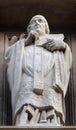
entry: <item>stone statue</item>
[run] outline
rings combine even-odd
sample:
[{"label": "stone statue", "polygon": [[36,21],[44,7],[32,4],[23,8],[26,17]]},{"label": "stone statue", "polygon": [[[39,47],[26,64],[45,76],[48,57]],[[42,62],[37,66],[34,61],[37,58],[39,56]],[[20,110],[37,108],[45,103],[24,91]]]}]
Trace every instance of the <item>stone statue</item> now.
[{"label": "stone statue", "polygon": [[44,17],[40,15],[35,15],[31,20],[27,28],[27,35],[26,39],[24,34],[21,35],[19,40],[17,40],[17,37],[12,38],[14,42],[16,43],[7,48],[7,49],[5,53],[5,59],[7,63],[7,76],[11,92],[12,104],[13,117],[13,121],[14,125],[19,126],[24,126],[33,124],[34,125],[38,125],[36,124],[42,125],[59,126],[64,125],[65,121],[65,96],[67,89],[69,80],[71,64],[72,64],[72,55],[69,46],[63,41],[64,39],[64,35],[62,34],[50,34],[48,23]]}]

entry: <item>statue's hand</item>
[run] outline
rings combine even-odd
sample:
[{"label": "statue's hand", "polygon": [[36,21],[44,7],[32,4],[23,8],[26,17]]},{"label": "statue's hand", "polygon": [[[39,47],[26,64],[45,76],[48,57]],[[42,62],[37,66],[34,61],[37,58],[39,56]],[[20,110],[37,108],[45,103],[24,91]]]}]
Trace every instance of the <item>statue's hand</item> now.
[{"label": "statue's hand", "polygon": [[64,41],[52,39],[47,42],[48,43],[43,44],[44,47],[49,50],[53,52],[53,51],[58,50],[65,50],[66,46],[66,43]]},{"label": "statue's hand", "polygon": [[32,31],[28,34],[28,35],[26,39],[25,40],[25,45],[29,45],[32,44],[35,39],[33,34]]},{"label": "statue's hand", "polygon": [[30,32],[27,37],[25,41],[25,45],[29,45],[33,43],[34,43],[34,41],[39,39],[39,34],[35,31],[30,31]]},{"label": "statue's hand", "polygon": [[58,40],[53,39],[51,42],[50,47],[51,52],[52,51],[59,50],[65,50],[66,46],[66,43],[64,41]]},{"label": "statue's hand", "polygon": [[39,35],[37,31],[31,31],[30,34],[34,37],[35,41],[39,39]]}]

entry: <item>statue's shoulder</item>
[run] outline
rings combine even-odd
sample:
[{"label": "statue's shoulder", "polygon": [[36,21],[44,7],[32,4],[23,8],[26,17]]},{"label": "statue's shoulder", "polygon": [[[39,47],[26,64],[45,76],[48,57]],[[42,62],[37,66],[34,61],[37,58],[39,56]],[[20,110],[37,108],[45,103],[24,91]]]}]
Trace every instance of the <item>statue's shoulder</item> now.
[{"label": "statue's shoulder", "polygon": [[5,51],[5,56],[4,57],[6,61],[10,58],[11,55],[14,48],[14,45],[12,45],[8,47]]},{"label": "statue's shoulder", "polygon": [[15,49],[16,46],[21,44],[25,42],[23,41],[26,39],[21,39],[16,42],[12,44],[14,45],[9,46],[6,50],[6,52],[10,52],[11,51],[12,53],[13,49]]},{"label": "statue's shoulder", "polygon": [[12,53],[14,50],[16,46],[16,44],[19,44],[17,42],[7,48],[5,51],[5,60],[7,60],[12,54]]},{"label": "statue's shoulder", "polygon": [[12,54],[12,52],[15,47],[15,45],[12,45],[10,46],[6,49],[5,54],[6,56],[6,54],[11,52]]}]

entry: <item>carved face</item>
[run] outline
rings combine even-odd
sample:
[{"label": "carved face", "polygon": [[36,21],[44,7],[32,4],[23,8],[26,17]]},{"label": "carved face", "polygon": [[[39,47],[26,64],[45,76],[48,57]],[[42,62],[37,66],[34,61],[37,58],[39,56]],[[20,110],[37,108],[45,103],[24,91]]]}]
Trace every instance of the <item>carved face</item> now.
[{"label": "carved face", "polygon": [[31,20],[27,29],[28,32],[32,31],[30,30],[36,31],[40,34],[38,35],[43,35],[47,32],[46,29],[46,23],[48,27],[48,25],[47,22],[44,17],[40,15],[35,15],[37,16],[34,16]]}]

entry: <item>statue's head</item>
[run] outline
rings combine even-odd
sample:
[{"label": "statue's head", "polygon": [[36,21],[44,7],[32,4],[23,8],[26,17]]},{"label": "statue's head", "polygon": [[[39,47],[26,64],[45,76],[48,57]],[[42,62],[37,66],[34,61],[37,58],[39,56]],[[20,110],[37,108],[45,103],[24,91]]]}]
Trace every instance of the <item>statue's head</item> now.
[{"label": "statue's head", "polygon": [[27,28],[27,32],[28,34],[31,30],[36,31],[41,35],[45,34],[49,34],[50,32],[48,23],[44,16],[40,15],[35,15],[37,16],[32,17],[32,19],[31,19]]}]

